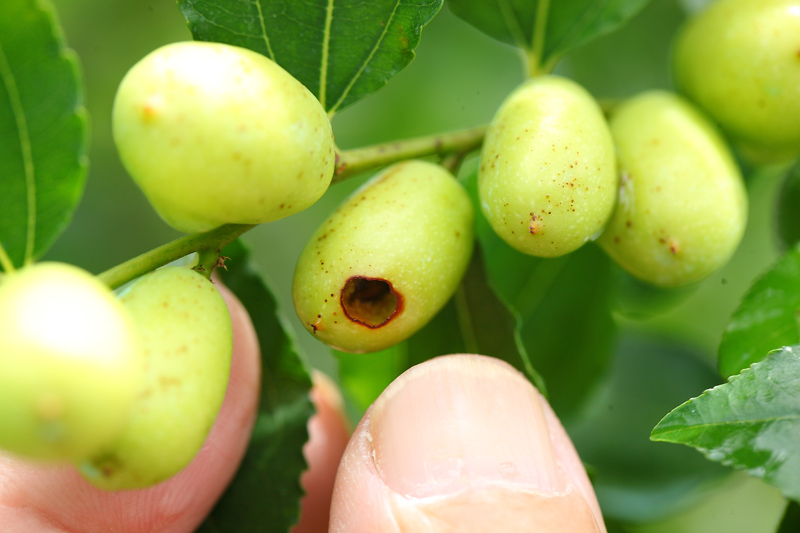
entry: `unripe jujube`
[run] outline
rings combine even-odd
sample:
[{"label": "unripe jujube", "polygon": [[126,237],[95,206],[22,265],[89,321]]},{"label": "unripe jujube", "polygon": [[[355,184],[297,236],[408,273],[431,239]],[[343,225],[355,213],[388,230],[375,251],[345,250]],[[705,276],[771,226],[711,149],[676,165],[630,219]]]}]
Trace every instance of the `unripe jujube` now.
[{"label": "unripe jujube", "polygon": [[143,363],[145,379],[122,434],[117,440],[90,460],[80,465],[82,474],[94,484],[105,489],[126,489],[150,486],[171,477],[187,465],[199,451],[213,425],[225,394],[228,380],[232,347],[231,321],[224,300],[211,282],[193,270],[182,267],[167,267],[147,275],[137,281],[121,295],[121,300],[132,316],[142,335],[145,356]]},{"label": "unripe jujube", "polygon": [[89,273],[70,265],[58,263],[40,263],[6,275],[0,286],[0,446],[15,453],[35,458],[59,460],[81,460],[106,445],[119,434],[140,386],[142,350],[139,336],[132,320],[109,288]]},{"label": "unripe jujube", "polygon": [[610,123],[617,149],[621,176],[617,206],[607,228],[597,241],[618,264],[636,276],[655,285],[667,287],[678,286],[699,280],[721,267],[731,256],[740,242],[747,219],[747,196],[740,173],[724,141],[709,120],[686,101],[670,93],[652,90],[622,104],[613,114]]},{"label": "unripe jujube", "polygon": [[560,77],[548,76],[531,79],[513,92],[498,110],[487,133],[482,151],[479,175],[479,192],[482,209],[495,232],[510,245],[527,254],[544,257],[555,257],[574,251],[601,231],[613,209],[616,189],[616,173],[613,144],[607,124],[601,110],[590,94],[574,82]]},{"label": "unripe jujube", "polygon": [[205,231],[226,223],[258,224],[286,217],[310,206],[326,191],[331,181],[335,159],[332,131],[327,115],[313,94],[273,61],[252,51],[219,43],[185,42],[167,45],[152,52],[133,67],[121,82],[114,104],[113,117],[114,139],[125,167],[161,216],[174,227],[186,232]]},{"label": "unripe jujube", "polygon": [[702,108],[757,162],[781,162],[797,156],[800,151],[800,0],[719,0],[689,22],[677,42],[675,53],[675,76],[677,85]]},{"label": "unripe jujube", "polygon": [[440,310],[455,291],[466,269],[473,245],[473,210],[467,194],[449,172],[437,165],[419,161],[407,161],[390,167],[366,183],[332,214],[314,234],[298,260],[293,286],[294,303],[300,320],[320,341],[348,352],[368,352],[380,350],[404,340],[423,326]]}]

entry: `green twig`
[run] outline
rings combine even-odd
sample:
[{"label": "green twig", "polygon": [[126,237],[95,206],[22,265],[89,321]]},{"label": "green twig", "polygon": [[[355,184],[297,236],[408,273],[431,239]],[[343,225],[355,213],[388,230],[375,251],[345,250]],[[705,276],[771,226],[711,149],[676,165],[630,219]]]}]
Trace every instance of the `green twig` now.
[{"label": "green twig", "polygon": [[[348,177],[402,160],[438,154],[445,156],[453,156],[456,163],[465,155],[481,146],[487,127],[483,126],[470,129],[338,152],[337,161],[333,182],[342,181]],[[98,277],[113,289],[168,263],[194,252],[198,252],[199,262],[195,269],[204,275],[210,276],[219,259],[219,252],[223,247],[254,226],[250,225],[228,224],[205,233],[187,235],[143,254],[101,273]],[[0,263],[6,268],[13,267],[9,260],[6,266],[0,253]]]},{"label": "green twig", "polygon": [[463,281],[458,287],[454,296],[454,300],[459,328],[461,332],[465,345],[466,352],[476,354],[480,353],[480,348],[475,334],[465,288]]},{"label": "green twig", "polygon": [[343,151],[337,153],[337,162],[333,180],[333,184],[339,182],[349,177],[399,161],[437,154],[461,153],[466,154],[480,147],[482,143],[488,126],[481,126],[475,128],[430,136],[417,138]]},{"label": "green twig", "polygon": [[114,289],[130,281],[155,269],[194,252],[198,252],[201,260],[207,255],[203,253],[210,250],[215,253],[244,233],[254,227],[253,225],[227,224],[205,233],[191,234],[177,239],[127,261],[98,275],[102,281]]}]

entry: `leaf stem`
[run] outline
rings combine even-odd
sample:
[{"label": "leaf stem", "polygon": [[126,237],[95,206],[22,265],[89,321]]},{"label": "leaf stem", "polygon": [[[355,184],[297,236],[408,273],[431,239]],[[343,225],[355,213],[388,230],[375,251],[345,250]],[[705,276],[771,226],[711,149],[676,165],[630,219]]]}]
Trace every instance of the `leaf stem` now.
[{"label": "leaf stem", "polygon": [[201,259],[205,256],[203,252],[211,250],[216,251],[221,249],[247,231],[256,226],[252,225],[227,224],[207,232],[187,235],[133,258],[98,275],[99,279],[114,289],[128,282],[157,268],[194,252],[198,252]]},{"label": "leaf stem", "polygon": [[338,152],[336,168],[332,182],[336,183],[352,176],[390,164],[398,161],[438,154],[445,155],[453,153],[460,154],[466,154],[480,147],[483,141],[488,126],[480,126],[475,128],[399,141]]},{"label": "leaf stem", "polygon": [[13,263],[1,243],[0,244],[0,265],[5,273],[13,273],[15,270]]},{"label": "leaf stem", "polygon": [[463,281],[458,287],[454,296],[454,300],[459,328],[460,329],[467,353],[480,353],[480,349],[475,334]]},{"label": "leaf stem", "polygon": [[550,69],[544,69],[542,63],[547,24],[547,20],[550,2],[550,0],[539,0],[534,26],[531,49],[527,51],[528,67],[528,73],[529,77],[533,77],[548,73]]}]

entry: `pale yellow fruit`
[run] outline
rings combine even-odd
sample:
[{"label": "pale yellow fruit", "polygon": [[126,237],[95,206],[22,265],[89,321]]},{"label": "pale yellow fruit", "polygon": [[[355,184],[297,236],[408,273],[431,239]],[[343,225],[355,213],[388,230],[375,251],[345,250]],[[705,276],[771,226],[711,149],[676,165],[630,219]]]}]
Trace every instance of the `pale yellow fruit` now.
[{"label": "pale yellow fruit", "polygon": [[191,269],[180,267],[167,267],[147,275],[135,282],[120,298],[131,314],[142,335],[144,350],[143,366],[145,379],[122,434],[114,443],[80,466],[82,474],[94,484],[102,488],[116,490],[151,486],[176,474],[192,460],[200,449],[213,425],[225,394],[229,374],[232,346],[231,322],[225,302],[211,282]]},{"label": "pale yellow fruit", "polygon": [[324,343],[348,352],[373,352],[401,342],[425,325],[445,304],[455,291],[466,269],[473,246],[473,209],[466,192],[450,173],[438,165],[420,161],[408,161],[394,165],[377,175],[358,190],[332,214],[314,234],[298,260],[293,283],[293,297],[298,316],[307,329]]},{"label": "pale yellow fruit", "polygon": [[617,179],[612,138],[602,112],[590,94],[577,84],[565,78],[546,76],[531,79],[512,93],[499,109],[490,126],[482,149],[479,176],[479,195],[482,209],[495,232],[510,245],[523,253],[543,257],[560,256],[575,250],[594,237],[602,230],[614,207]]},{"label": "pale yellow fruit", "polygon": [[332,177],[335,160],[333,137],[328,117],[313,94],[273,61],[252,51],[219,43],[183,42],[160,47],[137,63],[123,79],[116,96],[113,112],[113,134],[122,162],[159,214],[175,228],[188,232],[205,231],[226,223],[259,224],[286,217],[310,206],[327,190]]},{"label": "pale yellow fruit", "polygon": [[58,263],[39,263],[7,275],[0,284],[0,446],[16,454],[42,459],[59,460],[81,460],[106,445],[120,433],[140,386],[142,350],[139,335],[129,315],[108,287],[87,272],[70,265]]},{"label": "pale yellow fruit", "polygon": [[743,152],[757,163],[772,163],[786,161],[800,154],[800,0],[718,0],[689,22],[677,42],[674,59],[676,84],[717,122],[743,148]]},{"label": "pale yellow fruit", "polygon": [[723,266],[735,251],[742,237],[747,219],[747,196],[741,175],[727,146],[716,129],[702,113],[680,97],[663,91],[650,91],[631,99],[617,109],[611,119],[611,128],[617,148],[621,175],[617,207],[605,231],[597,241],[615,261],[635,276],[654,285],[672,287],[698,281]]}]

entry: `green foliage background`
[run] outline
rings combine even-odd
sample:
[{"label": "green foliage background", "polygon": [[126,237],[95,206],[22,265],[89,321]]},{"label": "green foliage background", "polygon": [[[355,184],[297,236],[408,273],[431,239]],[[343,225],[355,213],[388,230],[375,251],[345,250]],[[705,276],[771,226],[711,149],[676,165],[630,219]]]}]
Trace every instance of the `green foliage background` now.
[{"label": "green foliage background", "polygon": [[[604,505],[631,510],[620,517],[619,530],[640,533],[682,532],[772,533],[786,505],[777,490],[740,474],[712,473],[690,480],[678,478],[649,492],[647,487],[625,486],[625,477],[636,469],[663,471],[663,449],[685,450],[674,445],[648,441],[649,431],[672,407],[712,385],[717,348],[723,329],[753,279],[777,258],[778,246],[771,227],[775,198],[780,183],[776,171],[762,170],[747,176],[752,211],[744,242],[729,265],[696,288],[667,293],[641,287],[616,271],[624,289],[617,291],[616,321],[626,339],[670,338],[674,353],[662,342],[658,357],[645,348],[618,359],[617,366],[628,360],[636,364],[613,370],[615,378],[625,375],[624,396],[611,386],[593,389],[583,412],[606,423],[587,428],[578,419],[569,427],[581,448],[581,440],[613,442],[620,430],[614,417],[598,417],[614,397],[627,406],[648,398],[660,406],[643,418],[642,432],[625,437],[641,463],[622,462],[599,447],[586,466],[602,482],[605,464],[618,467],[618,479],[605,478]],[[44,258],[74,263],[96,273],[179,236],[159,219],[120,166],[110,135],[110,110],[117,84],[130,66],[159,45],[192,38],[173,0],[55,0],[68,43],[80,55],[87,84],[87,103],[92,122],[91,163],[86,193],[70,227]],[[485,36],[450,13],[446,6],[424,31],[415,61],[380,91],[335,116],[333,124],[338,146],[348,148],[487,123],[506,95],[524,79],[523,63],[516,50]],[[673,36],[694,1],[654,0],[625,27],[567,55],[556,71],[582,82],[597,98],[621,98],[649,88],[670,88],[669,52]],[[368,176],[337,184],[311,209],[290,218],[259,227],[245,236],[254,257],[274,288],[280,305],[296,326],[298,340],[309,356],[312,365],[335,377],[338,366],[331,353],[307,334],[293,316],[290,291],[292,271],[307,238],[340,201]],[[681,360],[666,377],[661,371],[665,358]],[[634,382],[662,377],[650,387],[632,388]],[[504,267],[501,254],[486,259],[489,266]],[[699,367],[710,376],[706,381],[697,379]],[[655,314],[654,303],[669,310]],[[468,172],[475,161],[468,161],[463,171]]]}]

